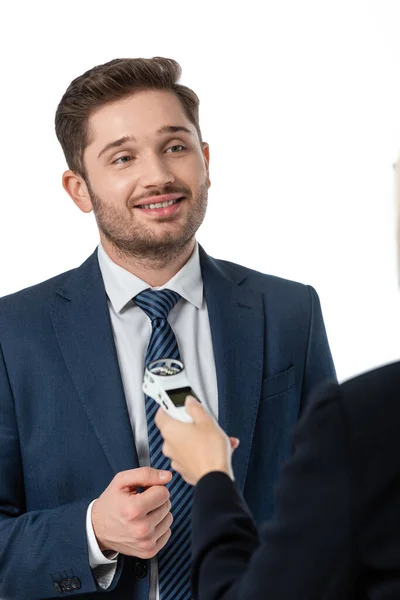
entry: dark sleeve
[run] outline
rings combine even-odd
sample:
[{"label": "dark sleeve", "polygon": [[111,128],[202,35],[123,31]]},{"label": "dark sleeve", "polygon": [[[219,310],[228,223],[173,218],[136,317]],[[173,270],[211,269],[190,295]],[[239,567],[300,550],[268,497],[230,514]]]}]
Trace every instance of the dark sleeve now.
[{"label": "dark sleeve", "polygon": [[322,384],[329,382],[337,382],[337,377],[328,341],[321,309],[320,301],[317,293],[313,287],[308,286],[311,306],[310,312],[309,331],[301,395],[301,411],[311,398],[311,394],[320,388]]},{"label": "dark sleeve", "polygon": [[[48,599],[58,596],[62,590],[57,588],[58,582],[70,580],[67,586],[72,586],[70,590],[62,593],[63,597],[97,591],[104,591],[95,582],[89,563],[86,535],[86,511],[91,499],[81,501],[44,510],[26,510],[26,502],[24,494],[23,467],[19,444],[18,430],[11,387],[0,346],[0,597],[9,600],[26,600],[30,598]],[[119,567],[110,588],[114,588],[119,579],[121,567]]]},{"label": "dark sleeve", "polygon": [[264,597],[270,600],[319,600],[332,582],[330,578],[333,574],[337,581],[348,577],[352,560],[351,543],[351,496],[346,431],[338,398],[340,387],[332,385],[328,394],[311,409],[297,427],[294,439],[295,445],[294,455],[285,466],[277,488],[275,516],[262,528],[260,544],[251,518],[236,485],[223,473],[211,473],[202,478],[195,489],[193,508],[193,580],[194,598],[201,600],[245,600]]}]

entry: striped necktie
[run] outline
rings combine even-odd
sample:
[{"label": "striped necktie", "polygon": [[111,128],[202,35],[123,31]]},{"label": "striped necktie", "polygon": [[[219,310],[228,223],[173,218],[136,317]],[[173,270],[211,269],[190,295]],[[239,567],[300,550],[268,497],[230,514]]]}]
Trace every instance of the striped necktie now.
[{"label": "striped necktie", "polygon": [[[163,455],[162,451],[163,439],[154,422],[154,416],[160,406],[152,399],[145,395],[145,402],[151,466],[156,469],[171,470],[173,477],[168,485],[174,520],[171,527],[171,536],[167,544],[162,548],[158,554],[160,600],[191,600],[190,578],[191,564],[191,519],[192,487],[183,480],[180,475],[171,469],[170,460]],[[163,358],[180,359],[180,355],[177,340],[167,320],[168,314],[180,298],[179,293],[165,289],[156,291],[146,290],[135,297],[134,301],[147,315],[151,319],[152,331],[145,358],[145,367],[151,362]]]}]

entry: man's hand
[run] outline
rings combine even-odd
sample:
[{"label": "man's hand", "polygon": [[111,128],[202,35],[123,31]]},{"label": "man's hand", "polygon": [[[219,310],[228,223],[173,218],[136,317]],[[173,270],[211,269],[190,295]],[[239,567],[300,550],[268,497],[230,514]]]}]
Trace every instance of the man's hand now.
[{"label": "man's hand", "polygon": [[195,485],[202,476],[212,471],[222,471],[226,473],[233,479],[231,460],[232,453],[239,446],[239,438],[229,438],[219,426],[213,417],[209,415],[203,407],[195,398],[188,396],[185,403],[186,412],[193,418],[193,423],[183,423],[171,417],[161,408],[156,413],[155,421],[164,439],[163,454],[171,459],[171,467],[181,475],[188,483]]},{"label": "man's hand", "polygon": [[[92,525],[101,551],[109,550],[131,556],[148,559],[156,555],[168,540],[171,534],[170,527],[174,518],[170,512],[171,506],[168,489],[163,486],[170,481],[172,474],[168,471],[161,471],[146,467],[121,472],[117,474],[106,489],[94,503],[92,509]],[[143,487],[145,491],[138,493],[137,487]]]}]

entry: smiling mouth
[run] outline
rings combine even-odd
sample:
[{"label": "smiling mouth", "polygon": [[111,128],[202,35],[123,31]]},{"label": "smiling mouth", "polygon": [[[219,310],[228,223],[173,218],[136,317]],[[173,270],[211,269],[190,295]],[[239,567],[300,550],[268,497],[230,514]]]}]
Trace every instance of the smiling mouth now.
[{"label": "smiling mouth", "polygon": [[183,200],[183,197],[182,197],[175,200],[166,201],[162,202],[154,203],[143,205],[138,205],[134,208],[138,208],[144,210],[154,209],[165,208],[173,205]]}]

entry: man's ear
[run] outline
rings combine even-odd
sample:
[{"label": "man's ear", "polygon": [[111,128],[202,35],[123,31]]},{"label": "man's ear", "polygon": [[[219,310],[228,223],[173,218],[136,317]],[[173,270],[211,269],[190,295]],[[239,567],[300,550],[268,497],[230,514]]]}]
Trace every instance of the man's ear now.
[{"label": "man's ear", "polygon": [[209,171],[210,153],[209,145],[208,144],[204,142],[202,145],[203,156],[205,161],[207,178],[207,183],[208,189],[211,185],[211,183],[209,175]]},{"label": "man's ear", "polygon": [[68,170],[62,174],[62,185],[79,209],[86,213],[92,212],[93,208],[90,196],[86,182],[82,177],[71,170]]}]

